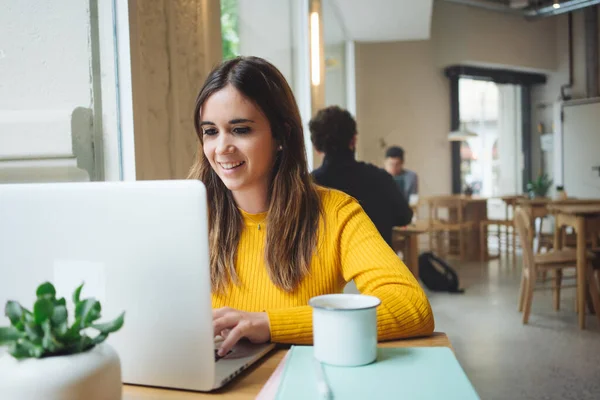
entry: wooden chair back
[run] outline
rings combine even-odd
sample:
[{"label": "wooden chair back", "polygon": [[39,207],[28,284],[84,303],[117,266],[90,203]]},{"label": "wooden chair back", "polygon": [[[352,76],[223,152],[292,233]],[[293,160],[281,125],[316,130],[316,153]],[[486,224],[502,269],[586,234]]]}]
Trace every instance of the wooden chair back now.
[{"label": "wooden chair back", "polygon": [[523,252],[524,266],[528,268],[532,267],[534,260],[532,236],[533,227],[531,225],[531,221],[530,216],[525,208],[518,207],[515,212],[514,218],[513,222],[519,237],[519,238]]},{"label": "wooden chair back", "polygon": [[[446,223],[459,224],[464,221],[463,210],[464,212],[464,202],[460,197],[454,196],[436,196],[428,199],[429,207],[429,216],[431,221]],[[446,210],[447,214],[445,220],[440,214],[440,210]],[[452,214],[456,215],[456,219],[450,220]]]}]

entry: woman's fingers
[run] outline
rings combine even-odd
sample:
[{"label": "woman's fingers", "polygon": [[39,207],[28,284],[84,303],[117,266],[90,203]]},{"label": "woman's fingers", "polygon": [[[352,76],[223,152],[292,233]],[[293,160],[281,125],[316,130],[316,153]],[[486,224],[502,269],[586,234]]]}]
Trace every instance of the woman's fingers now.
[{"label": "woman's fingers", "polygon": [[[234,328],[239,322],[241,318],[240,314],[235,312],[231,312],[213,320],[213,330],[214,336],[220,335],[224,330],[230,330]],[[228,336],[232,333],[228,333],[230,334],[226,336]]]},{"label": "woman's fingers", "polygon": [[213,316],[213,320],[217,318],[221,317],[231,311],[236,311],[229,307],[222,307],[220,308],[214,309],[212,310]]},{"label": "woman's fingers", "polygon": [[268,317],[265,312],[259,313],[245,312],[229,308],[222,308],[213,310],[213,333],[215,337],[219,336],[223,339],[218,354],[222,356],[228,353],[239,340],[245,337],[254,343],[263,343],[269,341],[270,337],[270,329]]},{"label": "woman's fingers", "polygon": [[239,340],[246,336],[248,328],[250,325],[249,321],[243,320],[238,324],[229,333],[226,339],[222,343],[218,352],[219,356],[223,356],[229,352],[235,345]]}]

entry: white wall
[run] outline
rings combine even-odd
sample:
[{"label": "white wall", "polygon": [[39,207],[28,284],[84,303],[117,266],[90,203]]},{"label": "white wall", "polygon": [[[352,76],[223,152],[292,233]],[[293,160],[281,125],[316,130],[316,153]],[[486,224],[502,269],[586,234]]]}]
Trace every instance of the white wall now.
[{"label": "white wall", "polygon": [[346,79],[346,71],[345,42],[337,44],[326,45],[325,48],[326,66],[325,71],[325,106],[336,105],[343,108],[347,108]]},{"label": "white wall", "polygon": [[293,81],[292,32],[291,19],[292,11],[290,1],[286,0],[238,0],[239,9],[238,13],[239,21],[239,50],[241,55],[256,56],[264,58],[274,64],[282,72],[291,86]]}]

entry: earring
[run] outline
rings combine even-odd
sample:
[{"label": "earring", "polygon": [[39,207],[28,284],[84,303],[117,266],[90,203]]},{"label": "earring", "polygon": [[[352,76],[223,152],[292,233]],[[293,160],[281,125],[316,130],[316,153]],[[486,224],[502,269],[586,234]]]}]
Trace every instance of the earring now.
[{"label": "earring", "polygon": [[283,146],[281,145],[280,146],[279,144],[278,149],[280,152],[283,148]]}]

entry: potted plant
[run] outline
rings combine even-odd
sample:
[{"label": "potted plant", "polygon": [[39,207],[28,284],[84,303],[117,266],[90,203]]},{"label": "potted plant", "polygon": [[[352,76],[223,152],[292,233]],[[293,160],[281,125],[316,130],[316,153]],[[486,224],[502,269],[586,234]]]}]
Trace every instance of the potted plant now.
[{"label": "potted plant", "polygon": [[474,189],[472,185],[466,185],[464,190],[463,193],[464,195],[468,197],[472,197],[474,193]]},{"label": "potted plant", "polygon": [[546,197],[549,189],[552,185],[553,180],[549,179],[548,174],[540,174],[536,180],[532,181],[527,184],[527,190],[530,198]]},{"label": "potted plant", "polygon": [[[74,305],[74,321],[70,326],[65,298],[57,299],[55,287],[48,281],[38,287],[36,293],[37,298],[31,311],[23,307],[17,301],[7,301],[4,314],[10,319],[11,326],[0,328],[0,346],[8,346],[8,352],[4,354],[0,353],[0,397],[7,400],[11,399],[25,400],[42,399],[46,400],[73,399],[98,400],[121,399],[122,388],[120,362],[116,353],[108,344],[103,343],[110,334],[119,330],[124,324],[124,313],[111,322],[103,323],[96,322],[101,316],[101,304],[94,298],[80,299],[83,283],[75,290],[72,297]],[[95,331],[96,335],[88,336]]]}]

